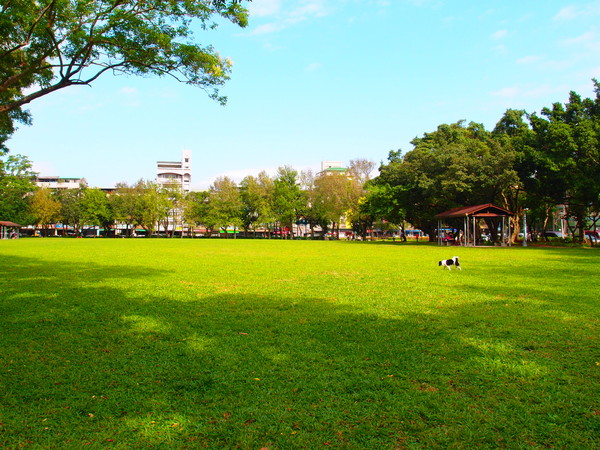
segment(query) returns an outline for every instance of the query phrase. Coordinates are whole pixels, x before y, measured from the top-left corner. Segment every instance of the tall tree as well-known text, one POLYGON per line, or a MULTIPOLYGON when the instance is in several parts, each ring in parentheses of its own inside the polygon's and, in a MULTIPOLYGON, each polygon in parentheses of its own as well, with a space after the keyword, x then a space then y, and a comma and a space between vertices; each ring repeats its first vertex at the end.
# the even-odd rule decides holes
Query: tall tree
POLYGON ((240 192, 242 204, 242 225, 247 233, 250 230, 256 231, 257 226, 262 225, 270 229, 269 224, 273 222, 272 199, 272 193, 273 181, 264 170, 257 177, 251 176, 245 177, 240 184, 240 192))
POLYGON ((353 232, 360 236, 363 240, 367 238, 369 230, 372 230, 373 225, 376 218, 372 212, 372 209, 370 201, 367 197, 361 197, 356 204, 350 211, 348 217, 352 225, 353 232))
POLYGON ((125 231, 126 235, 131 236, 136 222, 136 208, 138 191, 133 187, 124 182, 116 184, 116 189, 109 198, 109 202, 115 218, 118 223, 125 224, 125 231))
POLYGON ((372 228, 375 221, 390 223, 395 225, 395 228, 400 228, 404 229, 405 213, 404 207, 400 202, 402 191, 402 186, 392 186, 388 183, 367 183, 367 195, 358 202, 357 215, 353 220, 354 227, 364 239, 366 236, 367 230, 372 228))
POLYGON ((369 160, 363 159, 357 159, 349 161, 348 174, 351 178, 358 186, 362 188, 372 177, 372 175, 376 167, 374 162, 369 160))
POLYGON ((114 215, 113 213, 106 195, 103 191, 97 188, 84 188, 82 194, 80 201, 80 211, 82 224, 89 228, 96 226, 105 230, 105 235, 107 235, 109 228, 111 228, 114 223, 114 215))
POLYGON ((174 236, 179 220, 179 213, 177 206, 181 197, 181 185, 177 184, 163 185, 156 185, 157 193, 156 205, 158 217, 157 225, 159 232, 162 225, 166 236, 174 236))
MULTIPOLYGON (((399 207, 405 211, 407 221, 427 233, 434 240, 437 223, 433 216, 441 212, 455 207, 488 203, 497 203, 505 207, 502 193, 517 182, 517 174, 513 168, 514 152, 508 147, 503 146, 480 124, 472 122, 467 126, 461 121, 450 125, 444 124, 439 126, 437 130, 411 141, 415 148, 404 156, 399 152, 390 152, 389 163, 380 167, 380 174, 375 183, 394 187, 399 207)), ((494 232, 496 227, 489 224, 490 230, 494 232)))
POLYGON ((46 188, 43 188, 36 191, 30 198, 29 209, 34 221, 35 225, 42 228, 44 232, 42 234, 46 236, 51 225, 55 223, 60 214, 60 210, 61 204, 55 197, 51 190, 46 188))
POLYGON ((224 177, 218 177, 209 189, 210 196, 209 200, 216 213, 218 224, 228 238, 227 232, 229 227, 233 227, 234 235, 234 239, 236 236, 236 231, 242 222, 242 203, 238 186, 233 180, 226 176, 224 177))
POLYGON ((38 188, 34 185, 35 174, 32 170, 32 166, 27 157, 19 155, 12 155, 5 158, 0 158, 0 219, 14 222, 24 225, 32 223, 32 218, 28 213, 28 203, 27 196, 38 188))
POLYGON ((274 179, 268 175, 266 171, 261 171, 258 175, 258 183, 261 194, 261 198, 258 222, 267 229, 269 238, 271 238, 272 231, 276 220, 274 206, 274 190, 275 188, 274 179))
POLYGON ((160 219, 164 216, 163 206, 161 197, 160 188, 156 183, 149 181, 139 180, 134 187, 135 193, 135 203, 134 216, 135 224, 140 226, 146 230, 146 237, 152 236, 160 219))
POLYGON ((22 106, 49 93, 74 85, 89 85, 105 72, 130 75, 169 75, 177 80, 206 90, 211 97, 221 102, 226 100, 218 94, 218 89, 229 77, 232 62, 222 58, 211 46, 194 43, 193 29, 207 30, 216 27, 215 18, 220 16, 242 27, 247 26, 247 11, 241 6, 242 0, 206 0, 188 1, 166 0, 16 0, 0 2, 0 148, 14 130, 14 122, 29 123, 29 114, 22 110, 22 106))
POLYGON ((191 192, 186 195, 186 205, 184 213, 185 219, 187 222, 195 225, 202 225, 206 230, 206 235, 210 236, 212 232, 218 225, 218 219, 216 216, 213 206, 210 201, 210 191, 202 191, 200 192, 191 192))
POLYGON ((169 223, 172 226, 170 236, 173 239, 178 228, 181 228, 181 237, 183 237, 183 228, 184 216, 183 218, 184 200, 185 196, 180 183, 174 183, 172 184, 163 185, 162 190, 163 202, 166 214, 164 227, 167 234, 168 234, 169 223))
POLYGON ((299 213, 302 209, 304 204, 303 199, 298 180, 298 172, 289 166, 278 168, 277 176, 274 181, 273 198, 273 205, 275 216, 279 222, 283 232, 286 227, 289 232, 289 237, 293 239, 293 225, 297 220, 299 213))
MULTIPOLYGON (((60 220, 65 227, 71 226, 78 237, 81 233, 82 215, 81 201, 85 187, 84 184, 75 189, 63 189, 56 192, 56 196, 61 205, 60 220)), ((65 233, 65 229, 63 227, 63 234, 65 233)))
POLYGON ((346 213, 347 219, 352 225, 353 230, 358 233, 364 238, 368 229, 371 229, 372 222, 374 218, 371 214, 367 213, 366 206, 368 202, 366 197, 367 193, 366 187, 371 179, 376 166, 374 162, 366 159, 356 159, 350 161, 348 169, 348 174, 350 182, 349 203, 349 207, 346 213))
POLYGON ((315 178, 315 194, 313 200, 313 207, 320 209, 332 230, 339 232, 340 222, 345 216, 347 212, 351 207, 351 196, 353 189, 353 183, 347 174, 335 172, 333 173, 323 172, 315 178))
POLYGON ((535 177, 536 171, 534 143, 536 135, 527 122, 527 113, 523 110, 508 109, 496 125, 492 133, 493 139, 503 148, 513 155, 513 167, 516 173, 516 178, 513 184, 508 183, 502 193, 504 204, 509 210, 515 213, 513 220, 514 226, 512 240, 516 240, 521 228, 521 218, 525 210, 539 211, 544 203, 536 194, 536 182, 535 177))
POLYGON ((571 92, 567 104, 554 103, 552 108, 544 108, 541 112, 541 117, 533 114, 530 119, 536 138, 537 164, 535 178, 540 183, 540 191, 545 193, 554 204, 563 203, 567 208, 567 215, 573 218, 579 231, 578 240, 583 241, 587 218, 592 210, 600 210, 600 126, 600 83, 594 79, 596 99, 582 99, 578 93, 571 92))
POLYGON ((304 197, 303 205, 299 213, 303 222, 309 226, 311 231, 311 237, 315 238, 315 228, 319 227, 325 235, 329 230, 330 222, 324 204, 319 197, 319 192, 316 181, 317 177, 310 169, 300 172, 301 191, 304 197))

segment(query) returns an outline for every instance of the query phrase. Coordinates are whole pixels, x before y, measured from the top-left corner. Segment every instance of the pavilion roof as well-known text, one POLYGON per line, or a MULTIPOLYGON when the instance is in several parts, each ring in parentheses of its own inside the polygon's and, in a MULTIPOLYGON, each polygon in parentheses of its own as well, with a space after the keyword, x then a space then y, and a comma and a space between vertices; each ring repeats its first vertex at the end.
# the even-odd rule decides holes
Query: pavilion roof
POLYGON ((17 227, 21 228, 22 226, 16 223, 8 221, 0 221, 0 226, 13 227, 17 227))
POLYGON ((494 205, 490 203, 480 205, 461 207, 449 210, 436 215, 435 218, 440 219, 450 218, 473 217, 473 216, 480 217, 494 217, 513 216, 513 213, 503 208, 494 205))

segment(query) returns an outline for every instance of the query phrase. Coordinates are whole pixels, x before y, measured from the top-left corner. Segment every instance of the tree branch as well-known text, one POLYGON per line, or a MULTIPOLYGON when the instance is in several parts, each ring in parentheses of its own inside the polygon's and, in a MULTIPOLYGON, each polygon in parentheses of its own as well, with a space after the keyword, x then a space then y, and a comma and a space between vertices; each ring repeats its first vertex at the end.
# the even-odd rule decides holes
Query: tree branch
POLYGON ((35 30, 35 29, 45 14, 55 6, 55 0, 52 0, 46 7, 42 9, 38 16, 33 22, 30 27, 29 32, 28 32, 25 40, 19 44, 10 49, 6 51, 1 55, 0 54, 0 59, 5 57, 14 52, 28 45, 35 30))
POLYGON ((76 84, 69 80, 65 79, 61 79, 58 83, 39 90, 14 101, 10 102, 0 105, 0 114, 13 110, 22 106, 34 100, 50 93, 71 85, 76 84))

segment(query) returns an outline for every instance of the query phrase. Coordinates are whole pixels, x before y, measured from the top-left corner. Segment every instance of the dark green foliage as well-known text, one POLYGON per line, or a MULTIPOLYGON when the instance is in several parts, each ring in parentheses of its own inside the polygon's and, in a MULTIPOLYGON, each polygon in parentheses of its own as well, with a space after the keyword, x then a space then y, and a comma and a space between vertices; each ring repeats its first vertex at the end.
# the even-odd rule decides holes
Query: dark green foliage
POLYGON ((398 209, 404 211, 406 220, 433 237, 437 222, 433 216, 443 211, 460 206, 499 202, 504 191, 510 186, 516 183, 516 173, 513 168, 514 152, 493 138, 491 133, 485 130, 481 124, 471 123, 467 126, 462 122, 449 125, 440 125, 436 131, 413 140, 414 149, 404 155, 391 152, 389 164, 382 166, 380 176, 374 181, 375 185, 389 186, 386 191, 393 190, 398 209))
POLYGON ((600 84, 595 80, 596 100, 584 99, 574 92, 570 92, 569 101, 564 105, 556 102, 551 108, 543 108, 541 116, 531 115, 531 123, 536 137, 535 150, 536 174, 533 179, 539 179, 537 193, 542 197, 550 198, 553 203, 563 203, 567 205, 569 216, 574 218, 577 223, 579 231, 579 239, 583 240, 586 218, 592 210, 599 211, 600 204, 600 84))
POLYGON ((97 188, 91 189, 87 188, 83 190, 81 198, 79 200, 79 206, 81 217, 81 222, 85 224, 89 227, 93 226, 97 226, 106 230, 110 229, 114 223, 114 214, 110 206, 106 193, 97 188))
POLYGON ((304 199, 299 186, 297 171, 287 166, 278 168, 277 178, 275 178, 273 188, 273 210, 277 219, 283 227, 286 227, 291 230, 295 221, 296 221, 299 213, 302 209, 304 204, 304 199))
POLYGON ((32 170, 31 162, 26 157, 19 155, 12 155, 0 159, 0 220, 11 221, 19 224, 25 226, 33 223, 33 219, 29 213, 28 202, 28 194, 32 193, 36 188, 34 182, 35 174, 32 170))
POLYGON ((494 203, 517 214, 513 217, 515 234, 519 232, 521 215, 526 208, 544 224, 540 230, 544 228, 552 208, 559 204, 566 204, 568 217, 575 220, 581 241, 589 217, 600 210, 600 84, 594 79, 596 99, 584 99, 572 91, 567 104, 556 103, 550 108, 544 108, 541 113, 528 115, 522 110, 507 110, 492 132, 486 131, 483 126, 472 122, 467 126, 462 122, 440 125, 437 130, 412 141, 414 149, 404 154, 400 151, 390 151, 388 163, 381 167, 379 176, 371 184, 371 193, 367 200, 376 204, 386 197, 380 194, 393 192, 393 197, 376 207, 380 215, 388 220, 402 212, 406 220, 432 236, 437 224, 434 218, 436 214, 455 207, 494 203))

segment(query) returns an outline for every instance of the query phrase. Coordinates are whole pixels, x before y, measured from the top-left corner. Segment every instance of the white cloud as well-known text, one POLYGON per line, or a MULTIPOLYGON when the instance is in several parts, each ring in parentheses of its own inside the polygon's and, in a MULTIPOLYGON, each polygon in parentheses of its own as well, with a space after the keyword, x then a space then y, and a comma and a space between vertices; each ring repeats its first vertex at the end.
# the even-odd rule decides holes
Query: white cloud
POLYGON ((258 26, 250 33, 253 35, 259 35, 268 34, 280 31, 286 28, 286 25, 283 23, 269 23, 258 26))
POLYGON ((99 110, 104 108, 106 104, 100 101, 95 101, 97 102, 91 103, 91 102, 83 104, 83 105, 78 107, 77 110, 82 113, 86 113, 86 112, 99 110))
POLYGON ((168 99, 175 99, 180 97, 179 92, 173 88, 163 88, 157 92, 157 94, 159 98, 168 99))
POLYGON ((563 40, 562 43, 565 45, 579 45, 581 44, 593 42, 593 41, 595 37, 595 32, 591 31, 582 34, 576 37, 563 40))
POLYGON ((278 0, 267 0, 268 5, 263 8, 259 8, 259 17, 273 17, 274 20, 257 26, 250 34, 255 35, 261 35, 273 33, 281 31, 294 25, 301 22, 329 15, 332 11, 331 3, 324 0, 300 0, 294 4, 287 2, 288 9, 282 9, 278 0), (290 3, 293 6, 289 7, 290 3))
POLYGON ((587 57, 572 55, 570 57, 563 59, 548 59, 539 55, 530 55, 523 57, 516 60, 516 64, 521 65, 536 65, 538 69, 542 70, 551 71, 562 72, 579 65, 584 64, 587 57))
POLYGON ((408 3, 412 4, 413 6, 422 7, 431 7, 436 8, 442 5, 442 2, 441 2, 437 0, 408 0, 408 3))
POLYGON ((523 97, 534 98, 544 98, 553 95, 557 94, 562 95, 568 91, 567 87, 562 85, 554 86, 546 84, 537 86, 528 89, 523 92, 523 97))
POLYGON ((581 5, 568 5, 559 10, 553 17, 554 20, 563 21, 572 20, 577 18, 581 16, 586 16, 598 14, 600 13, 600 4, 597 2, 593 3, 589 3, 581 5))
POLYGON ((587 52, 586 58, 590 60, 597 60, 600 53, 600 39, 595 29, 592 30, 575 37, 562 40, 560 43, 566 47, 572 47, 576 48, 577 52, 582 55, 587 52))
POLYGON ((517 96, 520 92, 519 88, 513 87, 506 87, 499 90, 490 92, 491 95, 496 97, 509 98, 513 98, 517 96))
POLYGON ((568 69, 572 67, 577 63, 576 59, 571 58, 558 61, 557 59, 544 61, 543 67, 547 70, 554 71, 563 71, 568 69))
POLYGON ((554 20, 571 20, 575 18, 579 15, 579 13, 577 9, 574 5, 569 5, 565 7, 564 7, 554 16, 554 20))
POLYGON ((266 42, 263 44, 263 48, 268 51, 273 52, 279 51, 280 50, 284 48, 283 46, 275 44, 271 42, 266 42))
POLYGON ((138 93, 138 89, 133 87, 129 87, 128 86, 121 88, 119 91, 119 93, 128 96, 136 95, 138 93))
POLYGON ((542 57, 537 55, 529 55, 524 57, 517 59, 516 63, 519 64, 531 64, 536 63, 542 60, 542 57))
POLYGON ((500 54, 506 54, 508 53, 508 49, 505 45, 501 44, 494 47, 495 51, 500 54))
POLYGON ((130 107, 140 107, 140 102, 138 94, 138 89, 133 87, 126 86, 121 88, 118 92, 122 96, 122 100, 124 105, 130 107))
POLYGON ((291 12, 290 16, 295 19, 300 21, 305 20, 311 17, 322 17, 328 15, 329 9, 325 5, 327 4, 322 0, 308 0, 298 7, 291 12))
POLYGON ((507 36, 508 35, 508 31, 506 29, 502 29, 492 33, 491 38, 494 40, 498 40, 503 38, 507 36))
POLYGON ((586 74, 590 74, 585 76, 587 76, 590 78, 600 78, 600 66, 595 66, 597 67, 593 67, 585 71, 586 74))
POLYGON ((322 66, 322 64, 317 62, 309 64, 305 67, 305 71, 309 72, 313 72, 321 68, 322 66))
POLYGON ((273 15, 279 12, 281 7, 280 0, 258 0, 249 4, 249 11, 251 17, 263 17, 273 15))
POLYGON ((518 107, 529 102, 533 99, 544 99, 548 97, 559 96, 573 88, 562 84, 527 84, 520 86, 508 86, 489 93, 492 96, 497 98, 508 107, 518 107))

